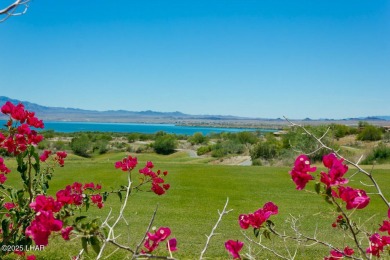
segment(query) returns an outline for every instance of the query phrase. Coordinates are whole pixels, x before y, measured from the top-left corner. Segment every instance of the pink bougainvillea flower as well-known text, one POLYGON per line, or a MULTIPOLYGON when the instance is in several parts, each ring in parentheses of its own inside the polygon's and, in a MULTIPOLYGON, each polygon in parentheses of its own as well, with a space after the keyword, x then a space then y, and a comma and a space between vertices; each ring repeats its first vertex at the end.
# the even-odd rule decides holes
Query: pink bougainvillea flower
POLYGON ((344 201, 346 202, 346 209, 350 210, 355 208, 358 209, 362 209, 366 207, 369 203, 370 199, 366 194, 367 193, 363 190, 357 189, 350 188, 352 187, 347 187, 339 186, 338 188, 339 192, 338 196, 344 201))
POLYGON ((67 226, 67 227, 62 229, 61 232, 61 234, 64 240, 68 240, 70 239, 69 235, 70 237, 70 233, 73 229, 73 227, 71 226, 67 226))
POLYGON ((102 208, 103 207, 102 196, 99 194, 95 194, 97 195, 92 195, 91 198, 92 202, 97 205, 98 208, 102 208))
POLYGON ((380 228, 379 231, 384 232, 388 232, 389 236, 390 234, 390 221, 385 220, 384 222, 383 220, 383 223, 380 228))
POLYGON ((375 233, 369 238, 370 242, 370 246, 371 247, 367 248, 366 252, 373 255, 377 257, 380 257, 380 253, 384 251, 383 250, 385 246, 390 244, 390 237, 386 236, 382 236, 382 237, 377 233, 375 233))
POLYGON ((162 187, 157 183, 154 183, 153 181, 151 189, 155 194, 159 195, 163 195, 165 192, 164 188, 162 187))
POLYGON ((36 260, 36 256, 34 255, 31 255, 27 256, 26 260, 36 260))
POLYGON ((4 164, 4 160, 1 156, 0 158, 0 172, 6 174, 10 173, 12 171, 4 164))
POLYGON ((46 246, 48 243, 48 239, 52 231, 60 231, 62 227, 62 221, 55 219, 52 211, 40 211, 36 214, 35 218, 27 228, 25 234, 33 239, 36 245, 41 245, 46 246))
POLYGON ((311 167, 309 158, 305 155, 299 155, 295 161, 293 169, 290 172, 292 179, 296 185, 296 190, 300 190, 304 189, 306 185, 309 181, 314 179, 314 177, 307 173, 316 171, 316 167, 311 167))
POLYGON ((15 204, 10 202, 7 202, 3 204, 4 205, 2 206, 8 210, 15 208, 17 206, 15 204))
POLYGON ((53 151, 48 150, 44 150, 44 151, 39 158, 40 158, 40 161, 45 162, 48 158, 52 152, 53 151))
POLYGON ((167 248, 168 250, 174 252, 172 251, 177 251, 177 239, 175 238, 171 238, 173 239, 168 240, 167 244, 167 248))
POLYGON ((150 161, 149 160, 146 164, 146 167, 152 169, 154 166, 154 164, 150 161))
POLYGON ((18 105, 14 106, 14 107, 11 112, 11 117, 21 122, 22 123, 24 123, 27 118, 27 115, 23 104, 19 103, 18 105))
POLYGON ((21 124, 21 125, 17 127, 17 132, 22 135, 27 135, 31 134, 31 130, 28 124, 21 124))
POLYGON ((243 242, 236 240, 238 241, 231 240, 229 240, 225 242, 225 247, 227 251, 231 254, 234 259, 241 259, 239 253, 241 250, 244 244, 243 242))
POLYGON ((351 248, 347 246, 346 246, 343 251, 345 255, 350 256, 354 254, 354 250, 351 248))
POLYGON ((65 189, 61 190, 59 190, 56 194, 57 201, 61 203, 63 205, 71 205, 69 204, 77 205, 77 206, 82 204, 83 203, 83 199, 82 194, 83 193, 75 192, 70 185, 67 185, 65 189))
POLYGON ((323 164, 329 169, 329 173, 321 172, 321 180, 319 180, 327 186, 327 187, 341 185, 348 183, 347 179, 343 178, 344 174, 348 171, 348 166, 344 164, 343 163, 343 159, 338 159, 334 153, 333 153, 323 156, 323 164))
POLYGON ((83 190, 85 187, 86 184, 85 184, 83 189, 83 186, 82 183, 76 182, 74 182, 71 186, 71 190, 73 193, 82 194, 83 190))
POLYGON ((90 183, 88 183, 84 184, 83 188, 84 190, 88 189, 95 190, 99 190, 101 189, 101 185, 97 184, 96 185, 92 182, 90 183))
POLYGON ((11 114, 15 106, 9 101, 7 101, 1 108, 1 112, 4 114, 11 114))
POLYGON ((250 225, 249 216, 244 214, 241 214, 239 217, 239 224, 242 229, 248 229, 250 225))
POLYGON ((171 232, 170 228, 166 227, 161 227, 154 233, 156 234, 148 233, 148 238, 153 241, 158 242, 164 241, 171 233, 171 232))
POLYGON ((67 156, 67 153, 64 151, 60 151, 56 153, 56 155, 55 159, 62 168, 64 165, 64 160, 67 156))
POLYGON ((4 184, 4 183, 7 179, 7 177, 3 174, 1 172, 0 177, 0 184, 4 184))
POLYGON ((36 212, 43 211, 47 211, 58 212, 61 210, 62 204, 57 201, 55 201, 53 197, 49 196, 46 197, 45 195, 38 195, 35 200, 31 204, 30 202, 30 207, 36 212))
POLYGON ((251 214, 248 215, 249 221, 251 226, 255 228, 259 228, 264 224, 262 223, 266 222, 271 215, 271 212, 269 211, 265 211, 262 209, 260 209, 251 214))
POLYGON ((279 214, 278 213, 278 207, 272 202, 268 202, 264 204, 264 206, 253 213, 247 214, 249 215, 241 214, 239 217, 239 224, 241 228, 246 229, 250 226, 254 228, 260 228, 263 224, 263 223, 267 221, 271 215, 279 214))
MULTIPOLYGON (((156 230, 154 234, 150 232, 147 233, 147 238, 144 243, 145 248, 147 249, 149 253, 153 251, 158 247, 159 243, 165 240, 171 233, 171 232, 170 228, 166 227, 161 227, 157 230, 156 230)), ((176 244, 174 244, 175 241, 170 242, 169 240, 168 243, 172 243, 171 251, 174 251, 172 248, 176 248, 176 244)))
POLYGON ((345 255, 346 256, 350 256, 354 254, 354 250, 351 248, 349 248, 348 246, 344 248, 343 252, 342 252, 338 250, 331 250, 330 252, 330 256, 326 257, 324 257, 324 260, 336 260, 343 259, 345 255))
POLYGON ((0 132, 0 145, 6 138, 3 133, 0 132))
POLYGON ((271 212, 271 215, 274 215, 278 214, 278 206, 276 205, 272 202, 268 202, 264 204, 263 209, 264 211, 271 212))
POLYGON ((330 252, 330 256, 326 257, 324 257, 324 260, 338 260, 343 258, 343 254, 340 252, 335 250, 331 250, 330 252))
POLYGON ((115 167, 117 168, 121 168, 123 172, 124 171, 128 171, 134 169, 137 165, 138 162, 136 157, 128 156, 128 157, 123 159, 122 161, 118 161, 115 163, 115 167))

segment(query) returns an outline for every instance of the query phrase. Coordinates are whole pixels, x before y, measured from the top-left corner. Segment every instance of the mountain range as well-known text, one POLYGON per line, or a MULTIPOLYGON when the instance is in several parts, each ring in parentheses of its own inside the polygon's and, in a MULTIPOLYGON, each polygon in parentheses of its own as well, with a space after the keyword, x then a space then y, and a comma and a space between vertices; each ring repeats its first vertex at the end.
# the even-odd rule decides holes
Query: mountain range
POLYGON ((160 112, 148 110, 144 111, 109 110, 107 111, 85 110, 76 108, 52 107, 44 106, 26 101, 22 101, 3 96, 0 96, 0 106, 9 101, 14 104, 22 103, 27 110, 34 111, 39 118, 48 121, 58 121, 103 122, 147 122, 151 121, 168 123, 180 120, 238 120, 251 119, 247 118, 234 116, 214 115, 191 115, 182 113, 177 111, 173 112, 160 112))
MULTIPOLYGON (((129 123, 169 123, 189 125, 225 125, 231 123, 234 125, 241 124, 245 125, 252 124, 256 125, 261 124, 274 124, 287 123, 284 119, 277 118, 277 119, 254 118, 224 115, 191 115, 182 113, 177 111, 173 112, 160 112, 148 110, 135 112, 136 111, 116 110, 101 111, 91 110, 86 110, 75 108, 53 107, 44 106, 26 101, 22 101, 3 96, 0 96, 0 106, 9 101, 14 104, 23 103, 26 109, 35 112, 38 118, 48 121, 92 122, 106 122, 129 123)), ((307 118, 296 121, 310 122, 338 121, 365 121, 376 122, 383 121, 390 121, 390 116, 371 116, 369 117, 363 117, 340 119, 313 119, 307 118)), ((7 119, 4 115, 0 114, 0 119, 7 119)), ((388 124, 387 122, 383 124, 388 124)))

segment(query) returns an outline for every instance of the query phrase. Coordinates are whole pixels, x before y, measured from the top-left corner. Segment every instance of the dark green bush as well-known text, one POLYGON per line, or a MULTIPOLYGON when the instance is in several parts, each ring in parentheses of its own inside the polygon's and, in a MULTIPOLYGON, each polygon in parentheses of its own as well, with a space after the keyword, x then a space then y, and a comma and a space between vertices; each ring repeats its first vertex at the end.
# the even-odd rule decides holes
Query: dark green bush
POLYGON ((382 132, 381 128, 371 125, 366 125, 366 127, 365 125, 359 134, 358 133, 357 140, 364 141, 376 141, 381 140, 382 136, 382 132))
POLYGON ((366 164, 383 163, 390 161, 390 147, 383 143, 379 143, 379 145, 373 149, 371 153, 362 161, 362 164, 366 164))
POLYGON ((156 153, 165 155, 170 154, 174 152, 177 146, 177 142, 176 138, 172 135, 168 134, 159 134, 158 136, 157 134, 155 141, 153 145, 153 147, 156 153))
POLYGON ((88 135, 83 133, 78 133, 80 134, 75 135, 72 139, 70 146, 73 152, 77 155, 85 157, 89 157, 88 151, 90 148, 92 143, 91 142, 88 135))
POLYGON ((220 158, 229 155, 235 154, 239 154, 243 153, 245 147, 242 143, 241 145, 237 140, 223 140, 225 141, 221 141, 216 144, 212 146, 212 150, 211 154, 213 157, 220 158))
POLYGON ((211 151, 211 146, 202 146, 198 148, 197 151, 197 155, 203 155, 211 151))
POLYGON ((259 141, 251 150, 250 154, 252 159, 252 161, 254 161, 259 158, 265 159, 267 160, 277 158, 281 152, 283 146, 281 141, 277 140, 274 136, 273 134, 267 134, 264 139, 259 141))
POLYGON ((208 140, 209 139, 200 132, 196 132, 198 133, 194 133, 192 136, 188 138, 188 140, 192 145, 197 144, 202 144, 207 142, 208 140))

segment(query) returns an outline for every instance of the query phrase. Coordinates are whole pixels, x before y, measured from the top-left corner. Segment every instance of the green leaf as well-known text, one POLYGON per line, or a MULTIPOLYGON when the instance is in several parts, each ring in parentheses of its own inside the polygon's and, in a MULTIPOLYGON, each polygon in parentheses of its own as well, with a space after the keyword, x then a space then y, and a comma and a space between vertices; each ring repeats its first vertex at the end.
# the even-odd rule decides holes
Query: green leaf
POLYGON ((328 196, 326 196, 325 199, 326 202, 332 205, 333 205, 333 203, 330 197, 328 196))
POLYGON ((254 231, 253 229, 255 237, 257 238, 259 236, 260 230, 259 228, 254 228, 254 231))
POLYGON ((107 199, 109 195, 109 193, 108 192, 104 192, 103 195, 103 201, 104 203, 107 199))
POLYGON ((87 254, 88 254, 88 246, 87 248, 88 244, 88 239, 86 237, 82 237, 81 239, 82 245, 82 247, 87 254))
POLYGON ((120 200, 121 203, 122 201, 122 194, 119 190, 117 193, 117 194, 120 200))
POLYGON ((91 245, 94 251, 98 254, 99 254, 100 250, 101 246, 100 248, 100 243, 99 239, 95 236, 94 236, 90 237, 90 239, 91 245))
POLYGON ((275 225, 271 220, 267 220, 266 223, 269 228, 273 228, 275 225))
POLYGON ((32 164, 32 165, 36 173, 37 172, 38 173, 40 169, 40 165, 37 163, 36 163, 32 164))
POLYGON ((75 220, 76 223, 80 222, 82 219, 87 218, 86 216, 78 216, 80 217, 76 217, 75 220))
POLYGON ((2 224, 2 232, 3 237, 7 237, 9 233, 9 219, 3 219, 2 224))
POLYGON ((320 193, 321 185, 318 181, 315 185, 315 190, 318 195, 320 193))
POLYGON ((270 240, 271 240, 271 235, 270 237, 271 232, 266 229, 263 231, 263 233, 264 237, 270 240))

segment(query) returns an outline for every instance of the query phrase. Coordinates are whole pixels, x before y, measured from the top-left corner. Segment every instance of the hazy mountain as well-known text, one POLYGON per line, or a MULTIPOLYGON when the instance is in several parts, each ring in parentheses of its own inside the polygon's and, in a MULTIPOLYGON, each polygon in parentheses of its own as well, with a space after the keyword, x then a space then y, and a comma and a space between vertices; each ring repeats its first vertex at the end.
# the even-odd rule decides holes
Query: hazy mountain
MULTIPOLYGON (((278 125, 286 125, 286 120, 278 118, 276 119, 252 118, 245 117, 216 115, 191 115, 182 113, 178 111, 172 112, 160 112, 148 110, 139 112, 122 110, 110 110, 106 111, 86 110, 74 108, 54 107, 48 107, 26 101, 21 101, 16 99, 12 99, 4 96, 0 96, 0 106, 9 101, 15 104, 19 103, 23 103, 26 109, 35 112, 38 118, 48 121, 99 122, 114 122, 153 123, 171 123, 187 125, 211 125, 215 126, 238 125, 253 126, 265 124, 278 125)), ((337 120, 324 118, 320 119, 315 119, 307 118, 295 121, 312 124, 319 124, 324 122, 329 123, 342 123, 357 124, 358 121, 367 121, 384 125, 388 125, 390 120, 390 116, 371 116, 369 117, 362 117, 342 119, 337 120)), ((0 119, 7 118, 0 113, 0 119)))
MULTIPOLYGON (((136 111, 116 110, 101 111, 91 110, 86 110, 74 108, 52 107, 43 106, 33 103, 10 98, 4 96, 0 96, 0 105, 2 106, 5 102, 9 101, 15 104, 22 103, 28 111, 34 111, 39 118, 48 121, 80 121, 103 122, 151 122, 149 121, 158 122, 175 122, 176 120, 191 119, 218 120, 237 120, 244 119, 246 118, 232 116, 210 115, 191 115, 182 113, 178 111, 172 112, 160 112, 148 110, 135 112, 136 111)), ((0 117, 4 118, 1 114, 0 117)))

